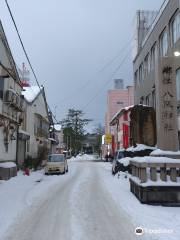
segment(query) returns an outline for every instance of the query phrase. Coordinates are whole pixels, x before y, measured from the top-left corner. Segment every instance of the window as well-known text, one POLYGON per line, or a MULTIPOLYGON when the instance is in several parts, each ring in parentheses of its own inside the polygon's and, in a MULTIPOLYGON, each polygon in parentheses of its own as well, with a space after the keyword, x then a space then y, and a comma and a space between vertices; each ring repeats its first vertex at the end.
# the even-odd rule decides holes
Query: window
POLYGON ((165 57, 167 55, 168 45, 168 40, 167 31, 166 30, 161 34, 160 39, 160 47, 159 51, 160 49, 159 53, 160 51, 160 56, 165 57))
POLYGON ((149 54, 145 57, 144 66, 144 76, 145 78, 149 75, 150 71, 150 55, 149 54))
POLYGON ((149 94, 146 98, 146 105, 149 106, 150 106, 150 96, 149 94))
POLYGON ((4 78, 0 77, 0 99, 3 99, 4 91, 4 78))
POLYGON ((155 90, 153 90, 152 95, 152 106, 155 110, 156 108, 156 94, 155 90))
POLYGON ((140 100, 140 104, 142 104, 143 106, 144 102, 144 97, 141 97, 140 100))
POLYGON ((143 69, 143 64, 141 64, 139 68, 139 83, 142 83, 143 81, 144 76, 143 69))
POLYGON ((151 67, 150 65, 151 71, 155 70, 155 67, 157 59, 157 47, 155 43, 151 50, 151 67))
POLYGON ((139 82, 138 79, 138 70, 137 70, 134 75, 134 82, 135 88, 137 86, 139 82))
POLYGON ((180 13, 176 14, 172 21, 171 26, 171 32, 172 42, 173 44, 176 43, 180 36, 180 13))
POLYGON ((28 140, 26 146, 26 150, 29 154, 30 148, 30 142, 28 140))
POLYGON ((176 85, 177 97, 177 101, 180 101, 180 67, 176 72, 176 85))
POLYGON ((124 105, 124 102, 120 101, 118 101, 117 104, 120 105, 124 105))

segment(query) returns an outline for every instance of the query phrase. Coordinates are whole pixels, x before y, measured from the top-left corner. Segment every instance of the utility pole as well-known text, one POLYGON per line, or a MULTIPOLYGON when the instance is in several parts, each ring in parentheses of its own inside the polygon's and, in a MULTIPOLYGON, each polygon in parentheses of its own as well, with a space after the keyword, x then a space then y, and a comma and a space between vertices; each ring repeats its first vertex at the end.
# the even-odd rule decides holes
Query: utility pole
POLYGON ((77 124, 78 126, 78 120, 77 116, 78 114, 76 110, 75 115, 75 154, 77 154, 77 126, 78 128, 77 124))

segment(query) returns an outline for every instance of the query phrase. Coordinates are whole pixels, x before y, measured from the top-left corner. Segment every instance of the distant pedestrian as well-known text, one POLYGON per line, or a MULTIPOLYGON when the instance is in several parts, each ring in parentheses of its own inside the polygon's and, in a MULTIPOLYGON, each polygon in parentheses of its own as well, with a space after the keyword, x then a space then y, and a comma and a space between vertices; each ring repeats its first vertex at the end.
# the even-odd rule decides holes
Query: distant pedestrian
POLYGON ((27 166, 24 170, 24 175, 29 176, 30 174, 30 170, 27 166))

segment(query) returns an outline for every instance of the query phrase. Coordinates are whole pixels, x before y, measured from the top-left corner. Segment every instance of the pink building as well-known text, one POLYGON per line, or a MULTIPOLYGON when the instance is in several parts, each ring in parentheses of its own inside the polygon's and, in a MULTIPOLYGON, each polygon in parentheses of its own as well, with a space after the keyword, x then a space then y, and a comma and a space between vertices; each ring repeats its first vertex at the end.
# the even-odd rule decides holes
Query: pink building
MULTIPOLYGON (((108 90, 107 97, 107 110, 105 118, 105 133, 109 133, 113 134, 113 132, 111 132, 110 126, 110 122, 117 112, 118 112, 123 108, 129 106, 134 105, 134 88, 133 86, 129 86, 125 89, 121 88, 118 89, 108 90)), ((117 81, 116 79, 115 81, 117 81)))

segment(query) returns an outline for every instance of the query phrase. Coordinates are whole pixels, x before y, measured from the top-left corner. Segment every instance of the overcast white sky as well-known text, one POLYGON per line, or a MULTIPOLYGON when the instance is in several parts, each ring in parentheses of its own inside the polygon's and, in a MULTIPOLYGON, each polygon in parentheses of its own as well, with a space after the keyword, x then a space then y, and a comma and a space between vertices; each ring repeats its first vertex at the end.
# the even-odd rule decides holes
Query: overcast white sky
MULTIPOLYGON (((131 44, 127 45, 133 35, 134 29, 134 20, 135 14, 137 9, 152 10, 158 10, 164 0, 68 0, 33 0, 29 1, 19 0, 8 0, 10 5, 25 46, 38 77, 40 83, 45 85, 47 98, 52 110, 56 109, 56 114, 58 119, 62 119, 65 115, 68 108, 73 108, 83 109, 87 116, 95 120, 95 122, 103 122, 106 108, 106 95, 107 89, 112 88, 113 78, 123 78, 126 86, 133 83, 131 44), (101 72, 98 71, 119 52, 119 57, 109 66, 101 72), (129 56, 123 65, 113 77, 112 74, 129 51, 129 56), (87 106, 85 105, 97 94, 97 97, 87 106), (123 52, 119 51, 126 45, 126 47, 123 52), (88 81, 88 86, 84 86, 88 81), (107 80, 110 83, 106 84, 107 80)), ((27 63, 21 48, 11 20, 6 7, 4 0, 0 1, 0 16, 11 48, 16 62, 20 67, 23 62, 27 63)), ((32 85, 34 80, 31 74, 32 85)))

